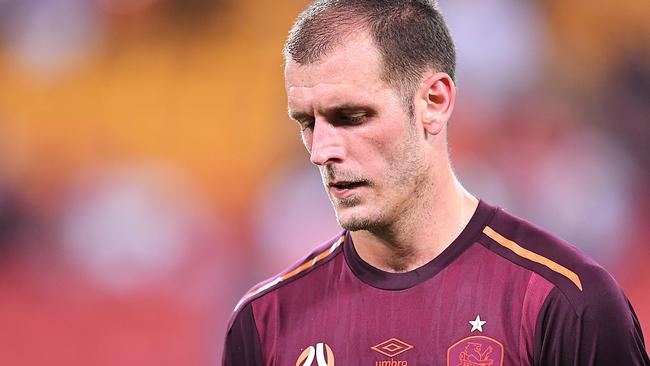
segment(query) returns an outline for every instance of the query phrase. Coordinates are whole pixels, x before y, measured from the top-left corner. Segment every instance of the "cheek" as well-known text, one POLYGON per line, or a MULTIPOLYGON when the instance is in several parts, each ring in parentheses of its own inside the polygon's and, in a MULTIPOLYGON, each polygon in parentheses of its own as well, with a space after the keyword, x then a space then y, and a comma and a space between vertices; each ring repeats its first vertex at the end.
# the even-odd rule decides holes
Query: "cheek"
POLYGON ((395 149, 395 147, 403 137, 404 130, 398 126, 399 122, 394 122, 387 118, 382 121, 378 121, 366 129, 362 134, 362 142, 366 150, 372 151, 376 154, 382 155, 395 149))
POLYGON ((422 169, 422 165, 425 159, 424 155, 424 151, 420 148, 419 141, 416 135, 413 127, 409 126, 408 128, 394 133, 394 138, 384 143, 382 154, 386 168, 385 173, 389 180, 393 181, 400 181, 418 174, 422 169))
POLYGON ((405 158, 409 150, 413 148, 415 142, 411 135, 409 130, 404 128, 394 128, 390 129, 386 129, 381 135, 374 136, 370 142, 376 149, 376 153, 389 163, 399 162, 405 158))
POLYGON ((393 130, 392 133, 368 136, 361 141, 357 141, 353 146, 357 160, 368 178, 374 181, 376 188, 385 189, 379 187, 392 186, 395 184, 395 176, 396 170, 403 170, 400 168, 401 160, 404 160, 403 145, 400 141, 401 136, 396 136, 393 130))

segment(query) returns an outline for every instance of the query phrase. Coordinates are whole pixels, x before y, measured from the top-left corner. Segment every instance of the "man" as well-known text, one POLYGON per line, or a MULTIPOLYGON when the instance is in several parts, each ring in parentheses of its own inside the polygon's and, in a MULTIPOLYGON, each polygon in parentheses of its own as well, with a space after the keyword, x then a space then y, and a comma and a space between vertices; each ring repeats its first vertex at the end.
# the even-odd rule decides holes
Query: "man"
POLYGON ((295 22, 285 48, 285 77, 290 117, 300 123, 302 138, 312 162, 319 167, 323 182, 344 232, 277 277, 256 286, 240 300, 229 325, 223 365, 434 365, 645 365, 649 363, 641 331, 633 309, 611 276, 579 251, 537 227, 476 199, 462 187, 452 172, 447 147, 447 126, 455 103, 454 46, 442 18, 433 3, 425 0, 324 0, 313 3, 295 22))

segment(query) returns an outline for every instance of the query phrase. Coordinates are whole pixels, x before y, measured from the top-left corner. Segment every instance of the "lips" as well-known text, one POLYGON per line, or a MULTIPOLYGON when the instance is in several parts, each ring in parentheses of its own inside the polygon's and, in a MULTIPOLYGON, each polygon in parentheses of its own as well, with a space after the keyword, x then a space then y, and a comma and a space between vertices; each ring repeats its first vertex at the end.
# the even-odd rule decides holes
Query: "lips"
POLYGON ((363 181, 341 181, 328 184, 330 190, 335 197, 341 199, 347 198, 354 194, 358 189, 368 184, 363 181))
POLYGON ((330 186, 339 189, 349 189, 360 186, 364 184, 364 183, 360 181, 358 182, 343 182, 331 183, 330 186))

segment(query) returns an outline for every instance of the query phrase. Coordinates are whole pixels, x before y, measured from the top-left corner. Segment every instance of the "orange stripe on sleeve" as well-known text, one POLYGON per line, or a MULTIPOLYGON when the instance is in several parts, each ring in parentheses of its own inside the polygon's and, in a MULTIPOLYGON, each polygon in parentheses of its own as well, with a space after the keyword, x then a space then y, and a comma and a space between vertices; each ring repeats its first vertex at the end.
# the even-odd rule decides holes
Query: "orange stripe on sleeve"
POLYGON ((571 281, 582 291, 582 287, 580 279, 577 274, 565 267, 545 257, 524 248, 517 244, 517 243, 506 238, 501 235, 488 226, 483 229, 483 233, 501 245, 509 249, 520 256, 545 266, 554 271, 566 277, 571 281))
POLYGON ((242 297, 235 307, 236 312, 242 304, 249 299, 254 296, 278 284, 279 283, 295 276, 310 268, 331 254, 338 246, 342 244, 345 239, 345 235, 342 235, 334 244, 325 250, 324 250, 311 260, 306 262, 289 272, 283 275, 277 277, 271 281, 261 286, 250 291, 242 297))

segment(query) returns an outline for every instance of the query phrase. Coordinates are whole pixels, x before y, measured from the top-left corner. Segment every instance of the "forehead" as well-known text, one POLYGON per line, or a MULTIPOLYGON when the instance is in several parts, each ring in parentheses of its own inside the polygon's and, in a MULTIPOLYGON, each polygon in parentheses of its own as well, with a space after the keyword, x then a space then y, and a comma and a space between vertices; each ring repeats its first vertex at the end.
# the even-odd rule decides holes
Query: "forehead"
POLYGON ((285 76, 287 83, 292 82, 293 85, 299 82, 308 86, 319 80, 321 76, 325 76, 339 78, 347 76, 354 76, 360 73, 368 73, 371 71, 378 71, 378 52, 367 32, 361 31, 360 32, 344 35, 340 41, 330 50, 326 52, 316 61, 312 63, 302 65, 290 59, 287 62, 285 69, 285 76))
POLYGON ((285 69, 285 83, 290 107, 297 102, 310 102, 313 97, 324 103, 331 103, 340 102, 336 99, 346 99, 350 93, 357 94, 362 90, 367 94, 388 88, 381 79, 381 66, 379 54, 369 35, 363 31, 347 37, 341 43, 327 53, 319 60, 311 64, 301 65, 292 60, 288 60, 285 69))

